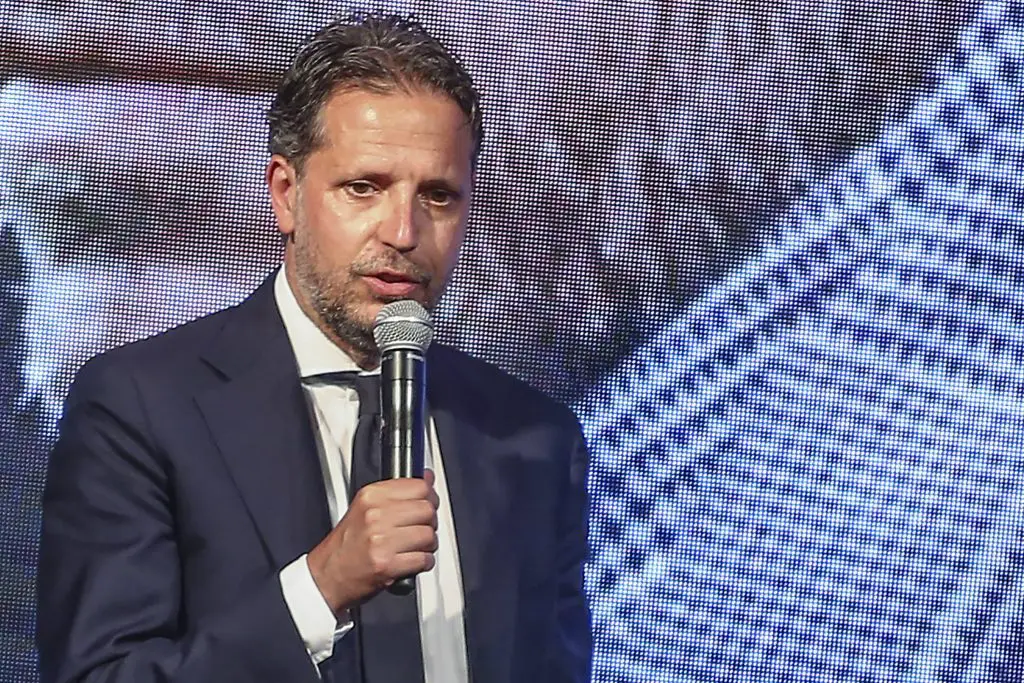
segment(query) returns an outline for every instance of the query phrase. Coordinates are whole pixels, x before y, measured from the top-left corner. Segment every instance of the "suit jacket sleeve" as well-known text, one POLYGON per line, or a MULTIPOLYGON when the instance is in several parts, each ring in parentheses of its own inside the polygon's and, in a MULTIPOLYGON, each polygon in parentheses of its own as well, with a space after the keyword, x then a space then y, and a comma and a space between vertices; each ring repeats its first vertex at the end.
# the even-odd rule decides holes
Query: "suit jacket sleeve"
POLYGON ((320 680, 288 613, 275 572, 245 588, 236 604, 188 629, 180 607, 182 586, 169 463, 152 441, 137 385, 128 371, 93 361, 82 370, 67 400, 59 438, 51 454, 43 502, 43 522, 38 579, 37 639, 42 683, 146 683, 315 682, 320 680))
POLYGON ((588 526, 589 500, 587 491, 588 452, 578 420, 572 417, 573 434, 566 493, 562 500, 559 522, 559 543, 556 559, 558 578, 558 590, 556 614, 557 646, 551 650, 551 680, 559 683, 589 683, 591 677, 592 655, 592 635, 591 618, 583 587, 583 567, 588 558, 588 526))

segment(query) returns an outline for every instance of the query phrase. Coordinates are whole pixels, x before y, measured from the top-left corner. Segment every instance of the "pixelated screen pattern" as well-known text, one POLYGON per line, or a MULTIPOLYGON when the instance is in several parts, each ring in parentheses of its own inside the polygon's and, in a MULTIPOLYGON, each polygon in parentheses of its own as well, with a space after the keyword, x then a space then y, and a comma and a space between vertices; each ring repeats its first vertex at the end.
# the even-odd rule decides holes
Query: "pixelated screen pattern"
MULTIPOLYGON (((471 237, 441 315, 442 336, 573 403, 591 444, 592 552, 586 578, 595 624, 595 681, 1011 681, 1022 676, 1022 448, 1024 444, 1024 258, 1024 3, 986 2, 966 7, 947 22, 950 39, 925 59, 923 33, 893 46, 923 72, 903 106, 877 107, 878 126, 846 139, 840 153, 815 156, 779 202, 712 182, 711 197, 737 198, 728 219, 696 208, 700 195, 662 195, 692 162, 701 174, 743 148, 705 140, 686 156, 686 128, 630 114, 630 128, 606 155, 604 122, 620 131, 614 109, 645 111, 642 88, 623 87, 607 100, 597 92, 558 130, 542 97, 533 105, 503 73, 521 74, 527 94, 543 92, 552 77, 573 83, 632 64, 611 47, 587 55, 573 49, 599 25, 623 42, 639 35, 679 63, 648 63, 681 92, 691 86, 688 52, 668 43, 672 31, 649 28, 673 12, 689 21, 681 3, 623 3, 621 16, 593 3, 504 3, 460 4, 434 21, 463 51, 480 78, 494 129, 481 161, 481 186, 471 237), (613 295, 677 281, 669 265, 680 250, 691 255, 691 282, 638 301, 613 295), (603 213, 586 213, 605 177, 620 201, 603 213), (711 224, 699 237, 714 248, 705 259, 679 230, 711 224), (553 174, 580 204, 558 204, 553 174), (529 31, 524 16, 548 28, 542 41, 529 31), (641 181, 655 188, 656 198, 633 192, 641 181)), ((32 65, 31 50, 0 66, 0 140, 7 170, 0 181, 0 681, 34 681, 32 594, 45 456, 68 382, 88 356, 239 300, 275 266, 280 252, 261 185, 265 108, 273 82, 243 46, 255 34, 286 53, 321 17, 298 11, 253 13, 253 29, 234 42, 198 28, 150 39, 146 22, 110 24, 111 41, 145 48, 119 51, 107 69, 78 57, 73 36, 46 43, 45 10, 0 1, 19 20, 0 39, 44 40, 45 65, 32 65), (227 74, 193 77, 217 50, 230 55, 227 74), (71 66, 47 72, 65 54, 71 66)), ((752 96, 773 111, 788 107, 774 87, 776 67, 752 96)), ((232 16, 226 3, 167 4, 167 11, 232 16)), ((785 32, 766 5, 735 25, 785 32)), ((722 94, 729 122, 749 119, 743 95, 722 94)), ((927 4, 895 3, 894 27, 927 4)), ((792 151, 757 146, 773 169, 792 151)), ((741 11, 723 3, 693 3, 710 15, 741 11)), ((829 4, 873 13, 878 3, 829 4)), ((842 117, 824 116, 822 127, 841 129, 842 117)), ((811 15, 822 5, 809 0, 795 4, 811 15)), ((796 29, 792 40, 812 42, 812 33, 796 29)), ((395 9, 431 11, 411 2, 395 9)))
POLYGON ((1021 7, 992 4, 966 33, 940 74, 935 91, 792 209, 758 258, 733 273, 636 353, 582 410, 595 457, 594 557, 589 577, 599 625, 598 678, 635 680, 940 681, 1016 680, 1021 618, 1022 375, 1024 302, 1021 264, 1024 132, 1021 106, 1021 7))

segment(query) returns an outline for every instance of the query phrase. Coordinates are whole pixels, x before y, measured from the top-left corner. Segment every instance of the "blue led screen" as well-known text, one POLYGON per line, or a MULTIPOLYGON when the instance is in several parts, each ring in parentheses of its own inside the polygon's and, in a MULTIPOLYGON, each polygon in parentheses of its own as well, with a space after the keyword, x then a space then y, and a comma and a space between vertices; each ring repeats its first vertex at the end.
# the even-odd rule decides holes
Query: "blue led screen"
MULTIPOLYGON (((445 339, 498 364, 575 406, 592 447, 592 556, 586 579, 595 621, 595 681, 1017 681, 1024 673, 1021 486, 1024 406, 1024 220, 1024 3, 806 2, 783 7, 733 2, 659 3, 406 3, 389 7, 418 13, 462 54, 485 92, 488 131, 471 234, 440 318, 445 339)), ((87 356, 238 300, 272 269, 280 255, 260 178, 265 157, 262 115, 276 74, 300 37, 342 7, 261 6, 240 20, 229 3, 163 3, 163 19, 138 9, 0 2, 0 100, 0 399, 0 681, 34 681, 31 609, 39 501, 46 451, 69 380, 87 356)))
POLYGON ((602 629, 598 678, 629 672, 629 680, 1008 681, 1020 678, 1022 524, 1024 304, 1022 263, 1024 112, 1021 108, 1021 7, 993 3, 963 35, 958 49, 938 71, 935 89, 792 208, 757 257, 730 274, 624 363, 621 371, 594 391, 583 412, 595 453, 595 557, 589 577, 602 629))

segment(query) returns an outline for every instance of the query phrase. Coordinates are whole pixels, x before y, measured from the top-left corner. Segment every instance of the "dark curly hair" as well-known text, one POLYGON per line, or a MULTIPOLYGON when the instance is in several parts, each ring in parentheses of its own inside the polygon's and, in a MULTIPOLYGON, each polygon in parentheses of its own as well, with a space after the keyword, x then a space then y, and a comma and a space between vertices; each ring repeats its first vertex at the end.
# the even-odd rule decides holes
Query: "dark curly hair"
POLYGON ((474 138, 474 164, 483 135, 479 96, 470 76, 458 59, 413 18, 375 13, 360 13, 333 21, 313 34, 301 47, 281 80, 274 100, 267 114, 270 153, 284 156, 301 174, 307 157, 322 143, 321 111, 331 95, 344 87, 382 93, 420 88, 450 97, 465 114, 474 138))

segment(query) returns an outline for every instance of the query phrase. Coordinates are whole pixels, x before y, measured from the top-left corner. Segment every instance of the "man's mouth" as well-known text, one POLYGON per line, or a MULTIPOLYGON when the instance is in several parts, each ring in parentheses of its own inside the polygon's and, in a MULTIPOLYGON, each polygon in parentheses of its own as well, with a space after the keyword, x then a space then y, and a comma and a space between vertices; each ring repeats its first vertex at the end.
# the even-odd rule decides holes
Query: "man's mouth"
POLYGON ((381 271, 369 274, 369 276, 380 280, 387 283, 400 283, 423 284, 422 280, 413 276, 396 271, 381 271))
POLYGON ((384 298, 408 298, 426 283, 423 279, 397 271, 383 270, 361 276, 373 292, 377 295, 384 298))

